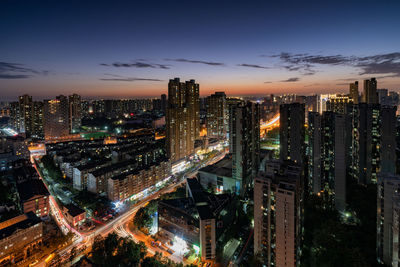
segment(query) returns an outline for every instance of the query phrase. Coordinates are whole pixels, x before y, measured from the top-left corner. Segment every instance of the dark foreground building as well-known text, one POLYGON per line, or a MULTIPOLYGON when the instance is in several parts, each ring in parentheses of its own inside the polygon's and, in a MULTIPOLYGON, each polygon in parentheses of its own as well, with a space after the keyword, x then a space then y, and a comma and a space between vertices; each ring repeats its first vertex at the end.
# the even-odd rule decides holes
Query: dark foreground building
POLYGON ((217 242, 229 223, 233 220, 234 212, 231 208, 231 195, 227 194, 216 195, 205 192, 196 178, 187 179, 187 198, 163 200, 158 203, 158 231, 172 239, 178 237, 186 241, 189 246, 199 246, 202 260, 210 260, 215 258, 217 242))

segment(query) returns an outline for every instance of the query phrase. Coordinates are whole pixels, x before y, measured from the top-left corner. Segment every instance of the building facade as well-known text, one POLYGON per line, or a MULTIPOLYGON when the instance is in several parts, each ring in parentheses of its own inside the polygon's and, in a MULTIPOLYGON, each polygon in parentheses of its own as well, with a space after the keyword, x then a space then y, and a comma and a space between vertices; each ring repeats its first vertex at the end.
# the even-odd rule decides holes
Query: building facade
POLYGON ((181 82, 179 78, 174 79, 169 81, 168 88, 168 101, 166 119, 166 131, 167 153, 172 163, 188 157, 194 154, 194 141, 199 138, 200 132, 200 115, 199 92, 199 84, 196 84, 194 80, 186 81, 185 83, 181 82))
POLYGON ((215 94, 208 96, 206 100, 207 110, 206 129, 207 127, 207 137, 212 138, 217 138, 223 140, 227 138, 228 116, 228 111, 226 101, 226 96, 224 92, 215 92, 215 94))
POLYGON ((289 104, 282 104, 280 107, 280 160, 291 160, 301 165, 303 163, 305 155, 305 145, 304 141, 305 135, 305 109, 304 104, 296 103, 289 104))
POLYGON ((231 106, 229 111, 230 141, 230 152, 232 155, 232 178, 236 180, 236 188, 235 192, 238 194, 243 194, 253 184, 253 180, 258 171, 260 159, 260 112, 259 105, 251 102, 247 102, 231 106))
POLYGON ((81 96, 76 94, 74 94, 69 96, 69 129, 70 133, 75 133, 80 131, 82 117, 81 96))
POLYGON ((147 168, 117 175, 112 177, 108 179, 108 185, 107 194, 108 198, 112 201, 122 201, 126 200, 135 195, 140 193, 149 188, 153 186, 167 178, 171 175, 171 164, 167 159, 166 161, 162 161, 158 164, 152 165, 147 168))
POLYGON ((260 255, 264 266, 300 266, 302 231, 303 209, 302 205, 303 201, 303 185, 301 175, 301 167, 292 161, 285 161, 274 160, 266 162, 265 172, 260 172, 255 179, 254 188, 254 254, 260 255))
POLYGON ((380 163, 381 163, 380 170, 381 173, 387 173, 392 174, 396 173, 396 120, 396 114, 397 106, 381 106, 381 110, 380 114, 381 122, 380 128, 381 132, 381 136, 380 163))
POLYGON ((68 135, 69 131, 68 100, 66 96, 61 95, 56 97, 56 99, 50 100, 44 100, 44 131, 45 139, 48 140, 57 139, 68 135))
POLYGON ((399 192, 400 188, 400 176, 396 175, 383 174, 378 176, 377 191, 377 258, 378 262, 383 263, 387 265, 392 265, 393 253, 393 213, 396 200, 395 194, 399 192))
POLYGON ((344 211, 346 207, 346 131, 346 115, 327 111, 323 113, 321 126, 322 156, 322 166, 321 171, 322 189, 328 193, 332 197, 332 201, 337 209, 340 211, 344 211))
POLYGON ((158 206, 158 231, 163 235, 173 240, 176 238, 183 239, 188 247, 198 247, 202 261, 215 260, 217 246, 223 246, 226 244, 218 244, 219 239, 226 229, 225 225, 231 223, 235 215, 234 205, 232 205, 232 196, 228 194, 213 195, 204 191, 197 179, 187 179, 187 197, 183 198, 163 200, 159 201, 158 206))
POLYGON ((377 86, 377 82, 375 78, 371 78, 370 80, 364 80, 364 86, 363 90, 362 101, 363 103, 372 104, 378 104, 377 86))
POLYGON ((28 257, 34 249, 40 248, 43 237, 43 223, 34 213, 30 212, 0 223, 0 265, 16 265, 16 263, 28 257))
POLYGON ((353 82, 355 83, 350 83, 349 87, 349 95, 351 99, 354 104, 358 104, 359 102, 359 94, 358 85, 358 81, 353 82))
POLYGON ((308 176, 309 174, 308 185, 309 191, 315 194, 319 193, 322 189, 321 169, 322 165, 322 155, 321 130, 322 132, 321 123, 321 114, 317 112, 308 112, 308 134, 309 138, 307 150, 308 160, 308 176))
POLYGON ((17 189, 19 197, 21 202, 21 206, 24 213, 32 212, 40 218, 49 216, 50 211, 49 200, 50 194, 44 184, 42 180, 38 179, 31 179, 24 182, 17 184, 17 189))

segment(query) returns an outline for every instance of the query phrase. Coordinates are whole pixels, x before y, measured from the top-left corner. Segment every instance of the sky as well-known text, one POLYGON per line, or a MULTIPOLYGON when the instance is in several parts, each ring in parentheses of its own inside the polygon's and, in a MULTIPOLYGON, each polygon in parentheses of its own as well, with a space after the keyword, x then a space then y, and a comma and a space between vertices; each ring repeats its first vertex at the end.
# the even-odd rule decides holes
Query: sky
POLYGON ((397 91, 400 87, 400 1, 201 1, 34 1, 2 0, 0 4, 0 100, 11 100, 24 93, 32 95, 37 99, 53 97, 57 95, 77 93, 86 98, 120 98, 153 97, 167 92, 168 80, 178 76, 183 80, 195 79, 200 85, 200 93, 204 96, 217 91, 224 91, 229 95, 259 95, 293 93, 302 94, 346 92, 351 81, 377 77, 379 87, 397 91))

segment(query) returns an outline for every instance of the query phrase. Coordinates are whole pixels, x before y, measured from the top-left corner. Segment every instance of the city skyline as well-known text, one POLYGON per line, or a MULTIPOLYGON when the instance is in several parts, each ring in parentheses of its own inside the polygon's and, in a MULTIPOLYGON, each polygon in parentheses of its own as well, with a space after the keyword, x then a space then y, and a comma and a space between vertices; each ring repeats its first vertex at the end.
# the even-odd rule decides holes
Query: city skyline
POLYGON ((167 92, 167 82, 172 77, 180 77, 184 80, 194 79, 201 84, 201 96, 209 95, 216 91, 225 91, 228 96, 294 93, 301 94, 336 92, 348 92, 348 83, 376 77, 379 81, 378 88, 400 89, 400 36, 394 33, 400 26, 396 11, 397 3, 379 5, 373 2, 332 4, 312 2, 291 5, 288 9, 285 5, 256 2, 252 5, 221 2, 217 3, 205 2, 199 4, 178 2, 153 4, 119 2, 111 7, 106 1, 61 3, 40 3, 5 1, 1 5, 3 22, 0 26, 0 33, 7 37, 0 45, 0 80, 1 100, 15 100, 19 94, 31 94, 35 99, 52 98, 57 95, 77 93, 86 98, 115 98, 154 97, 167 92), (376 16, 364 16, 373 9, 376 16))
POLYGON ((274 1, 145 1, 111 0, 30 1, 2 0, 0 4, 0 137, 0 266, 98 266, 187 267, 248 266, 291 267, 328 266, 400 266, 400 34, 400 1, 274 1))

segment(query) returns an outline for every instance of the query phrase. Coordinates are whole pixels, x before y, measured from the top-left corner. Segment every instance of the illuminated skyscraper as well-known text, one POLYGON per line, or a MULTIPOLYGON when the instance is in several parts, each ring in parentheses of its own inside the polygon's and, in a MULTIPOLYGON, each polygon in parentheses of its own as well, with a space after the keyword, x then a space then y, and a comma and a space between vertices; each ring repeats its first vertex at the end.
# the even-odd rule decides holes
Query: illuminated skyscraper
POLYGON ((346 124, 346 119, 345 115, 327 111, 323 113, 321 127, 322 164, 321 171, 322 189, 328 193, 337 209, 341 211, 345 210, 346 204, 346 124))
POLYGON ((350 83, 350 93, 349 95, 352 100, 354 104, 358 104, 359 102, 359 96, 358 85, 358 81, 353 82, 355 83, 350 83))
POLYGON ((33 123, 32 130, 32 134, 30 134, 34 137, 43 138, 44 136, 44 131, 43 127, 44 121, 44 105, 42 101, 34 101, 33 104, 33 115, 32 119, 33 123))
POLYGON ((166 119, 166 133, 167 153, 172 163, 194 154, 194 143, 197 138, 199 138, 200 130, 200 123, 199 90, 199 84, 196 84, 194 80, 187 81, 184 83, 180 82, 180 78, 170 79, 168 86, 168 101, 166 119))
POLYGON ((308 184, 310 192, 316 194, 322 190, 321 171, 322 163, 321 152, 322 154, 321 139, 321 114, 317 112, 308 112, 308 136, 309 138, 307 150, 308 160, 308 176, 309 174, 308 184))
POLYGON ((20 116, 20 126, 19 131, 23 133, 26 133, 28 137, 30 135, 32 131, 32 127, 33 105, 32 96, 26 95, 24 95, 19 97, 19 102, 20 116))
POLYGON ((309 161, 308 165, 309 185, 310 190, 315 194, 323 190, 328 194, 338 210, 344 210, 346 202, 346 162, 347 158, 346 150, 348 145, 347 138, 350 133, 349 129, 346 124, 346 115, 329 111, 325 111, 322 115, 314 112, 309 114, 308 131, 309 140, 308 153, 309 161))
POLYGON ((352 100, 349 96, 345 95, 337 95, 329 98, 329 99, 326 103, 326 111, 330 111, 342 114, 345 114, 347 109, 348 103, 350 103, 352 100))
POLYGON ((236 193, 245 193, 247 189, 251 187, 254 178, 258 171, 260 158, 260 116, 259 105, 251 102, 246 102, 231 106, 229 111, 230 139, 230 152, 232 155, 232 177, 236 182, 236 193))
POLYGON ((228 125, 227 118, 228 117, 227 112, 226 96, 224 92, 217 92, 207 97, 207 118, 206 122, 207 126, 207 136, 220 139, 225 139, 227 136, 227 129, 228 125))
POLYGON ((377 86, 377 82, 375 78, 371 78, 370 80, 364 80, 364 88, 362 98, 363 101, 362 102, 370 104, 376 104, 378 103, 377 86))
POLYGON ((356 165, 358 169, 356 176, 360 183, 367 184, 372 183, 376 183, 377 179, 377 175, 379 171, 381 158, 380 156, 381 148, 380 142, 381 140, 381 131, 380 127, 381 123, 380 114, 380 104, 370 104, 362 103, 358 105, 357 130, 358 136, 355 136, 357 144, 356 165))
POLYGON ((69 127, 68 104, 68 100, 66 96, 61 95, 56 97, 56 99, 50 100, 44 100, 44 131, 45 139, 56 139, 65 136, 69 135, 69 127))
POLYGON ((76 94, 74 94, 69 96, 69 131, 72 133, 79 132, 81 126, 82 114, 81 100, 81 96, 76 94))
POLYGON ((259 254, 263 262, 263 266, 286 266, 291 267, 300 266, 301 244, 302 240, 303 200, 304 195, 302 179, 301 178, 302 168, 296 164, 290 161, 285 161, 273 160, 265 162, 265 171, 258 174, 254 182, 254 254, 259 254))

